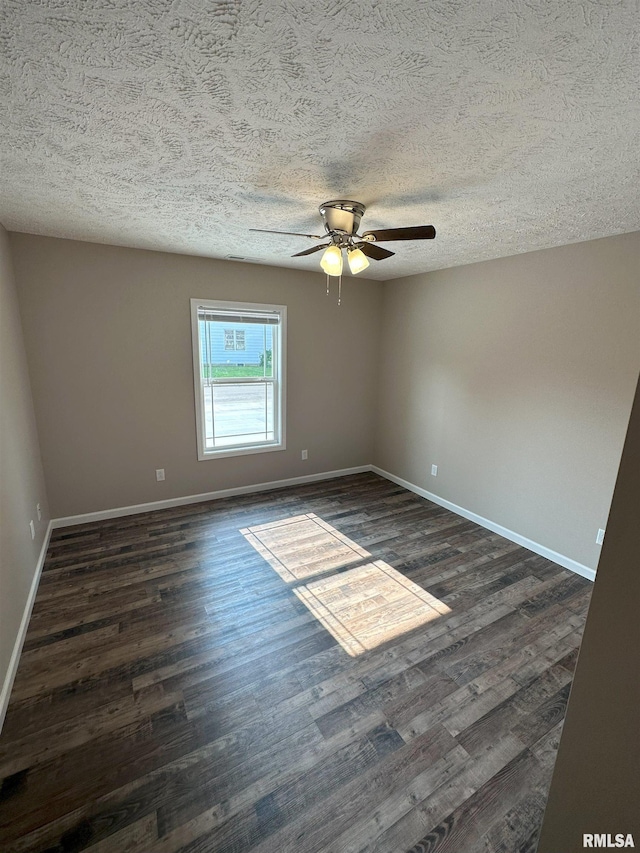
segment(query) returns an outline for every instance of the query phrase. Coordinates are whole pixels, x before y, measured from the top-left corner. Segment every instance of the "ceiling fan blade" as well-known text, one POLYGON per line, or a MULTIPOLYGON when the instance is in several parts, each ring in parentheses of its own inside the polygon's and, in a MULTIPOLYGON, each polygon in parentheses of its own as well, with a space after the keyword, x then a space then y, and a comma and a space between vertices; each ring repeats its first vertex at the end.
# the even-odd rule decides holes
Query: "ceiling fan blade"
POLYGON ((294 236, 302 236, 307 237, 313 239, 324 239, 327 235, 319 235, 305 234, 297 232, 289 232, 263 229, 251 228, 248 230, 257 232, 275 234, 280 234, 294 236))
POLYGON ((372 236, 375 241, 388 241, 426 239, 431 239, 435 238, 436 234, 435 228, 430 225, 412 227, 387 229, 367 231, 363 233, 363 237, 372 236))
POLYGON ((376 260, 382 260, 394 255, 395 253, 372 243, 363 242, 355 245, 367 256, 376 260))
POLYGON ((320 245, 314 246, 306 250, 304 250, 291 256, 296 257, 308 255, 316 252, 321 250, 330 245, 329 243, 325 243, 320 245))

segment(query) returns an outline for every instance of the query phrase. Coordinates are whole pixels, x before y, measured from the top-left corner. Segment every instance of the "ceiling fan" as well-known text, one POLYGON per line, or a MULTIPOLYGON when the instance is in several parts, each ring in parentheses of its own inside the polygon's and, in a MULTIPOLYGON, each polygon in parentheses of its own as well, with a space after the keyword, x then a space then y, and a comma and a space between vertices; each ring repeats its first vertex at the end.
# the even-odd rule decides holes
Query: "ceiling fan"
POLYGON ((361 235, 357 233, 363 215, 366 209, 365 205, 359 202, 348 200, 331 200, 320 205, 319 211, 323 219, 325 234, 320 235, 252 228, 253 231, 306 237, 315 240, 329 240, 295 254, 291 257, 305 256, 325 249, 320 264, 327 275, 341 277, 343 268, 343 249, 346 253, 348 266, 352 274, 357 274, 369 266, 369 258, 377 261, 392 257, 395 253, 375 244, 389 241, 433 239, 436 235, 435 229, 432 225, 364 231, 361 235))

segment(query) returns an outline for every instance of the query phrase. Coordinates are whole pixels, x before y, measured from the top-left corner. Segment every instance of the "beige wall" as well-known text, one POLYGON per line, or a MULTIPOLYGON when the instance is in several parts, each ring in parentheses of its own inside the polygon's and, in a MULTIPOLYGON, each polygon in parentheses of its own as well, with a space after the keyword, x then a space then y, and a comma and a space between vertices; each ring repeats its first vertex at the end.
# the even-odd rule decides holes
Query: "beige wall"
POLYGON ((11 234, 45 473, 54 518, 357 466, 372 461, 375 393, 375 362, 379 336, 381 284, 345 277, 343 305, 337 308, 335 294, 327 299, 323 274, 17 234, 11 234), (191 297, 284 304, 288 305, 287 450, 206 461, 197 461, 189 301, 191 297), (166 468, 166 482, 156 483, 155 468, 166 468), (309 461, 301 462, 301 449, 308 449, 309 461))
MULTIPOLYGON (((0 225, 0 691, 4 683, 49 521, 49 512, 43 476, 19 311, 7 232, 0 225), (28 527, 30 519, 34 520, 36 535, 33 541, 28 527), (40 502, 43 513, 42 521, 37 520, 36 506, 40 502)), ((0 718, 4 709, 0 706, 0 718)))
POLYGON ((401 279, 382 284, 346 277, 343 307, 324 295, 324 276, 311 273, 17 234, 11 235, 46 478, 54 518, 372 463, 589 567, 596 567, 600 549, 595 543, 596 530, 605 524, 640 360, 640 288, 638 281, 640 234, 631 234, 401 279), (199 462, 196 457, 189 310, 191 296, 283 303, 289 306, 287 451, 199 462), (154 471, 164 466, 168 480, 156 484, 154 471), (438 478, 429 476, 431 463, 439 464, 438 478), (309 449, 309 462, 299 460, 302 448, 309 449), (372 435, 377 412, 377 441, 372 435))
POLYGON ((384 284, 381 382, 375 464, 386 470, 586 566, 595 569, 600 552, 595 540, 598 528, 605 526, 640 363, 640 232, 434 272, 384 284), (431 463, 439 465, 437 478, 430 475, 431 463))
POLYGON ((537 853, 577 853, 584 850, 582 833, 632 834, 636 849, 640 844, 640 737, 638 731, 640 688, 638 657, 640 646, 640 619, 638 615, 640 596, 640 526, 637 521, 640 502, 640 386, 639 382, 614 493, 608 526, 569 702, 537 853))

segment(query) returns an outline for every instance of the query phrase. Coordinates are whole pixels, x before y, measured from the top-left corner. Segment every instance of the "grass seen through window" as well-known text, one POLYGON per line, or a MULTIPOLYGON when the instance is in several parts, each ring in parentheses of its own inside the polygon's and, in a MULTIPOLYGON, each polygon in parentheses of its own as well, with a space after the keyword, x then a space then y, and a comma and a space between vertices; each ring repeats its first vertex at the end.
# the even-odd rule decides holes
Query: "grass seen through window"
POLYGON ((238 377, 242 378, 253 377, 270 377, 273 375, 271 363, 267 366, 266 371, 261 365, 239 365, 226 364, 222 365, 203 365, 203 378, 221 378, 238 377))

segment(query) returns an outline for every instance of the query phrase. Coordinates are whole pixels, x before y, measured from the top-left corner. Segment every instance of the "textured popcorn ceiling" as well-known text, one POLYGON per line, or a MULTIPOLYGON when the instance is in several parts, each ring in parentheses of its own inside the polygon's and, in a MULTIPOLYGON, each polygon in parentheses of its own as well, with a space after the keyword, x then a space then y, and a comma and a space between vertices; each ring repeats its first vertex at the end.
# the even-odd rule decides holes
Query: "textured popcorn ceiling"
POLYGON ((357 0, 268 0, 0 0, 0 101, 1 147, 0 221, 11 230, 216 257, 243 256, 266 263, 317 270, 319 255, 291 260, 288 256, 312 244, 303 238, 251 234, 253 227, 322 233, 317 205, 331 198, 357 199, 368 205, 361 228, 435 224, 436 241, 386 244, 397 256, 371 265, 365 276, 383 279, 640 229, 639 158, 640 10, 637 0, 357 0))

